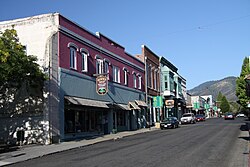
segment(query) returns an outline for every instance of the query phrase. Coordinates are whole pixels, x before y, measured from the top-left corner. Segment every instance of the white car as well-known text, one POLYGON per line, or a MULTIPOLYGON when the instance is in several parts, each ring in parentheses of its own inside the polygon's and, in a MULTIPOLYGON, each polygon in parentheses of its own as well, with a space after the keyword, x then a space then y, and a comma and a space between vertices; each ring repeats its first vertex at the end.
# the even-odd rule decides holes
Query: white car
POLYGON ((196 123, 196 121, 195 117, 193 113, 186 113, 182 115, 181 120, 181 124, 191 123, 189 124, 193 123, 196 123))
POLYGON ((241 113, 239 113, 239 115, 238 113, 236 117, 245 117, 245 115, 241 113))

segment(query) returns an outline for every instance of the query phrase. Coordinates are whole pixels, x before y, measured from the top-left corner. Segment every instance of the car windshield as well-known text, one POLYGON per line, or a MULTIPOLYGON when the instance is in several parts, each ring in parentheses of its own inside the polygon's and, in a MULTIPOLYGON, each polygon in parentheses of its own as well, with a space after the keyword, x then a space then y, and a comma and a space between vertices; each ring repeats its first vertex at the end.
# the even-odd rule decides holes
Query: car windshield
POLYGON ((164 121, 169 121, 173 120, 173 118, 165 118, 164 121))
POLYGON ((189 114, 184 114, 183 117, 191 117, 193 115, 189 114))
POLYGON ((203 115, 197 115, 195 116, 199 118, 204 117, 203 115))

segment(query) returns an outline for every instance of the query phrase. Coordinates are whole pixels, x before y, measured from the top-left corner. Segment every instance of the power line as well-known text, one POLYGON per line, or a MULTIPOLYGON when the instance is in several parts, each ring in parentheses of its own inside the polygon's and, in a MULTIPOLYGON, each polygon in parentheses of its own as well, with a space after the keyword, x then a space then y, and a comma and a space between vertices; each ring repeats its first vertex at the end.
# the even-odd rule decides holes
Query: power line
POLYGON ((185 29, 172 32, 166 34, 166 35, 170 35, 179 33, 191 31, 200 30, 210 27, 215 26, 217 25, 226 23, 236 21, 247 18, 248 17, 250 17, 250 14, 242 16, 229 19, 227 19, 220 21, 212 23, 205 25, 195 27, 191 28, 189 28, 185 29))

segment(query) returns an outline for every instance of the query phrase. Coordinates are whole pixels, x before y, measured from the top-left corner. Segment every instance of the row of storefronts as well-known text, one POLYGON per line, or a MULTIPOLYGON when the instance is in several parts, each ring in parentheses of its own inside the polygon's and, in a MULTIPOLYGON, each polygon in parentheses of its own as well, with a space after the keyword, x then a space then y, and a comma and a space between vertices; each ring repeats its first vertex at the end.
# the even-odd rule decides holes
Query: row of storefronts
POLYGON ((65 139, 71 139, 76 137, 80 137, 92 135, 108 134, 122 131, 137 130, 135 129, 145 128, 147 124, 145 114, 146 116, 146 111, 147 107, 145 103, 142 101, 131 102, 127 105, 123 104, 111 104, 108 102, 101 102, 79 98, 66 96, 64 100, 65 100, 64 117, 64 129, 65 139))
MULTIPOLYGON (((43 68, 45 73, 48 74, 49 80, 46 85, 43 115, 38 128, 43 129, 44 135, 42 143, 46 144, 94 135, 100 135, 121 132, 119 131, 135 130, 152 126, 158 126, 160 121, 166 117, 173 116, 179 118, 186 109, 185 97, 186 85, 186 80, 178 74, 177 68, 163 57, 158 56, 146 46, 142 45, 142 50, 141 54, 134 56, 127 53, 124 47, 118 44, 109 38, 100 33, 93 33, 66 18, 58 13, 52 13, 15 20, 5 21, 0 24, 0 30, 8 29, 12 28, 16 29, 21 43, 26 46, 28 55, 36 55, 38 59, 38 64, 43 68)), ((36 133, 35 127, 28 128, 23 125, 16 125, 21 126, 30 133, 36 133)), ((28 118, 32 120, 32 115, 28 118)))

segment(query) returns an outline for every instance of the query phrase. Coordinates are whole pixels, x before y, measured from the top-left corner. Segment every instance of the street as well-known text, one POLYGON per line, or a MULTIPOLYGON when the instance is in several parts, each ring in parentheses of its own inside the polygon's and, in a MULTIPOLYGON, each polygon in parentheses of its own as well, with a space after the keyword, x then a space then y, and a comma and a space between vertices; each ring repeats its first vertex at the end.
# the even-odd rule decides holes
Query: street
POLYGON ((248 138, 244 118, 238 118, 234 120, 225 120, 222 118, 217 118, 215 119, 209 119, 205 121, 190 125, 183 125, 179 128, 175 129, 159 130, 118 139, 104 142, 85 147, 70 150, 19 163, 9 166, 33 166, 40 167, 69 166, 73 167, 88 166, 112 167, 121 166, 134 166, 139 167, 144 166, 167 167, 165 166, 184 167, 200 166, 205 167, 217 166, 224 167, 237 166, 241 167, 248 166, 248 159, 249 155, 248 144, 248 138))

